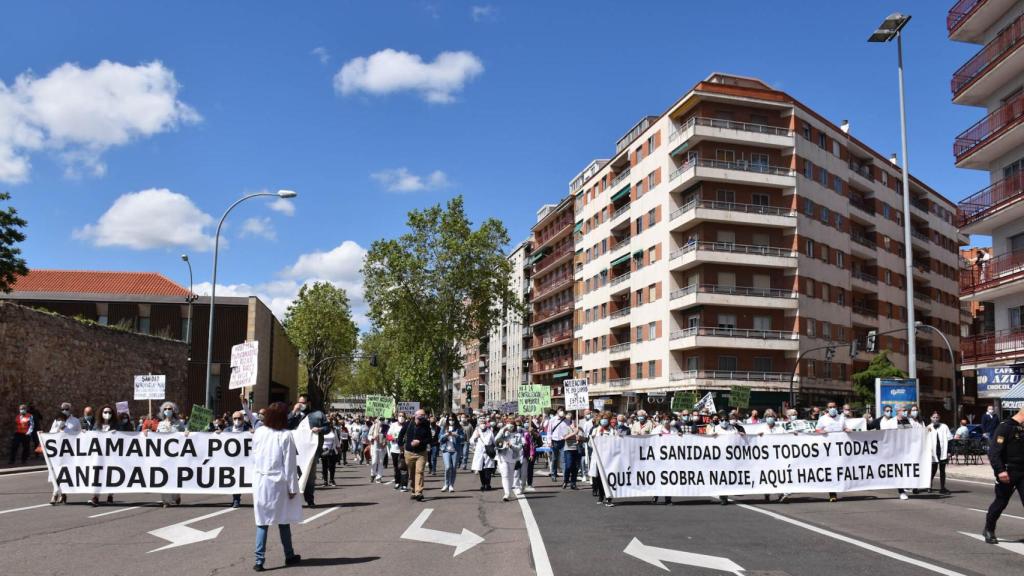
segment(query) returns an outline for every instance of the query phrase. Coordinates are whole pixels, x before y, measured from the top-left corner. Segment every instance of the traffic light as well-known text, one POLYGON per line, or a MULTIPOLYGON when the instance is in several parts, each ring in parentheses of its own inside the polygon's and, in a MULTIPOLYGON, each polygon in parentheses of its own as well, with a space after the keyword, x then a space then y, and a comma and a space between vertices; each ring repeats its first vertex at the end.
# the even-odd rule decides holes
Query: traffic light
POLYGON ((858 339, 854 338, 849 344, 849 354, 851 359, 856 358, 860 350, 860 343, 858 339))
POLYGON ((836 348, 834 344, 830 344, 826 349, 825 353, 825 357, 826 361, 831 362, 835 354, 836 348))
POLYGON ((876 352, 877 344, 877 330, 870 330, 867 335, 866 344, 866 350, 869 352, 876 352))

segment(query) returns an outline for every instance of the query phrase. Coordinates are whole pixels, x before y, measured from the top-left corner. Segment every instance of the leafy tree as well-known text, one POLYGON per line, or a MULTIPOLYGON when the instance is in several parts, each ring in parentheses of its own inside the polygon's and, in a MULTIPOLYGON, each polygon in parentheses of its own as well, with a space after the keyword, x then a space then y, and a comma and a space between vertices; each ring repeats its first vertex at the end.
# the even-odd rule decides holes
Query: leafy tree
MULTIPOLYGON (((12 206, 8 206, 6 210, 0 210, 0 292, 4 293, 9 292, 17 277, 26 275, 28 271, 25 261, 20 255, 22 251, 15 245, 25 240, 25 234, 20 230, 26 226, 27 222, 18 216, 16 209, 12 206)), ((0 192, 0 201, 10 201, 10 195, 5 192, 0 192)))
POLYGON ((871 361, 865 370, 852 374, 854 385, 854 392, 869 406, 873 406, 875 402, 874 389, 876 378, 905 378, 907 374, 892 364, 888 357, 888 350, 881 350, 871 361))
POLYGON ((321 410, 329 399, 337 378, 351 372, 352 356, 357 347, 358 329, 352 318, 350 302, 345 290, 326 282, 316 282, 312 286, 304 285, 300 290, 297 298, 287 310, 284 325, 289 338, 298 349, 303 370, 305 374, 307 394, 313 408, 321 410))
POLYGON ((407 224, 409 231, 398 238, 375 241, 371 246, 363 266, 365 292, 374 329, 381 334, 392 353, 389 359, 404 383, 410 383, 415 391, 425 395, 415 399, 425 403, 438 398, 440 407, 449 406, 451 398, 439 394, 440 390, 449 390, 452 373, 463 365, 458 343, 484 336, 499 323, 503 309, 522 308, 510 287, 511 265, 503 252, 510 239, 501 220, 487 219, 475 230, 465 213, 463 199, 459 195, 445 205, 409 212, 407 224))

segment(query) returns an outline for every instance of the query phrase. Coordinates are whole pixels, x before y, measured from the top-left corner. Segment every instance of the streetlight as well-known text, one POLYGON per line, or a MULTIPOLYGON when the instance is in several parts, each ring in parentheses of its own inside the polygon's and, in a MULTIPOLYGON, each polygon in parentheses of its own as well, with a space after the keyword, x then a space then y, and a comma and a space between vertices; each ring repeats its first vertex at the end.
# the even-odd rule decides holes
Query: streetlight
MULTIPOLYGON (((897 12, 889 15, 869 38, 868 42, 884 43, 896 38, 898 55, 898 76, 902 158, 902 187, 906 289, 907 327, 916 326, 914 308, 913 256, 911 230, 911 213, 907 143, 902 51, 902 30, 912 17, 897 12)), ((916 343, 912 335, 908 335, 908 376, 913 379, 917 378, 916 355, 916 343)))
POLYGON ((212 356, 214 325, 215 304, 219 243, 219 236, 224 222, 229 213, 239 204, 252 198, 264 196, 275 196, 281 198, 294 198, 298 194, 291 190, 282 189, 275 193, 263 192, 246 195, 239 199, 229 206, 220 219, 215 236, 215 243, 210 303, 208 334, 208 345, 206 367, 205 406, 212 409, 213 404, 212 387, 212 356))
POLYGON ((958 412, 958 401, 955 357, 950 343, 944 333, 935 327, 920 321, 915 323, 916 328, 926 328, 939 335, 943 340, 950 355, 950 359, 953 367, 952 389, 953 387, 952 406, 954 418, 954 423, 959 423, 958 412))
POLYGON ((190 362, 192 358, 191 337, 191 328, 193 303, 198 297, 194 294, 193 285, 193 276, 191 264, 187 254, 182 254, 181 259, 187 264, 189 273, 189 293, 186 299, 188 307, 185 341, 188 346, 188 359, 190 362))

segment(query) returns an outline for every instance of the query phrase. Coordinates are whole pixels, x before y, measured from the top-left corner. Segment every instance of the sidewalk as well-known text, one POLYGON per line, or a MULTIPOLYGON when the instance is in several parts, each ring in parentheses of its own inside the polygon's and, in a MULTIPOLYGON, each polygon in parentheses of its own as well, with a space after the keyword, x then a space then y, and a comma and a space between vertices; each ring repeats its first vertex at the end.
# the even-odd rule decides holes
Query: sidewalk
POLYGON ((994 473, 986 457, 981 457, 981 464, 947 464, 946 472, 948 477, 966 480, 985 482, 990 482, 994 481, 994 473))

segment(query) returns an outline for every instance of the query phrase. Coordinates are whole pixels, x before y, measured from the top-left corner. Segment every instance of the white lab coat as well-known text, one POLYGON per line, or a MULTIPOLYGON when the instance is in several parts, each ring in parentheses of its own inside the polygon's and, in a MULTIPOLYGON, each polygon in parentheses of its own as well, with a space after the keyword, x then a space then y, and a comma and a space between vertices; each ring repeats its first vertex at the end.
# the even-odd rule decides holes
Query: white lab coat
POLYGON ((254 475, 253 506, 256 526, 263 526, 273 524, 294 524, 302 521, 302 500, 298 496, 289 498, 289 494, 299 494, 299 488, 297 468, 296 447, 290 430, 275 430, 267 426, 263 426, 255 431, 252 446, 254 475))
MULTIPOLYGON (((595 438, 601 437, 612 436, 618 435, 613 428, 603 429, 598 426, 594 428, 590 435, 592 443, 595 438)), ((599 476, 599 471, 596 453, 596 447, 595 449, 595 456, 590 459, 588 473, 591 478, 595 478, 599 476)))
POLYGON ((931 425, 927 426, 927 443, 932 462, 936 462, 948 460, 948 446, 951 435, 950 431, 947 425, 940 423, 938 430, 931 425), (938 454, 935 448, 938 443, 938 454))
POLYGON ((80 421, 77 417, 69 416, 66 420, 58 419, 54 420, 50 429, 50 433, 56 433, 63 432, 71 434, 79 434, 82 430, 80 421))
POLYGON ((479 427, 474 433, 475 440, 473 444, 474 455, 471 467, 472 471, 477 472, 486 469, 495 467, 495 460, 487 455, 486 450, 486 446, 495 444, 495 437, 493 431, 489 428, 485 430, 479 427))

